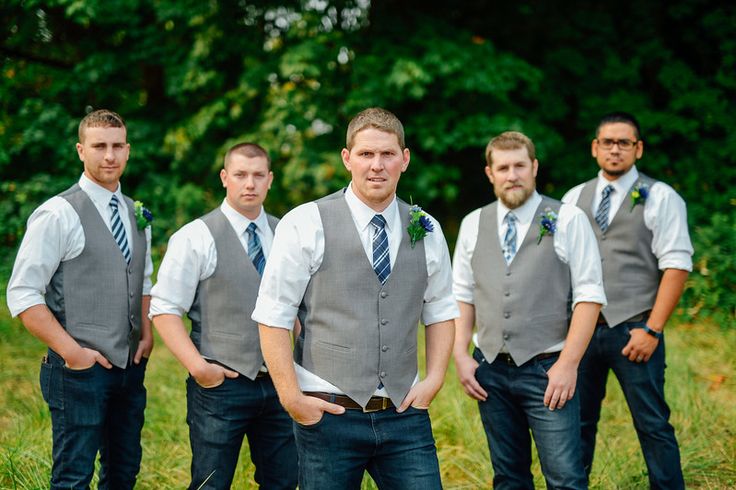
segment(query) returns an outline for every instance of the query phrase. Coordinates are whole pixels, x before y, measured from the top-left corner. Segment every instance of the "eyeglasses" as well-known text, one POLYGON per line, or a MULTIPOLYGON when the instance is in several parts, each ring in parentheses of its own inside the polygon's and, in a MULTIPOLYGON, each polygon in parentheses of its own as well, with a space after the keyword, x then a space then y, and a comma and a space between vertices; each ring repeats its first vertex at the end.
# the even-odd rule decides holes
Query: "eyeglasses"
POLYGON ((595 139, 600 147, 605 150, 609 150, 613 148, 616 144, 621 151, 628 151, 634 148, 638 141, 633 141, 626 139, 617 140, 605 138, 603 139, 595 139))

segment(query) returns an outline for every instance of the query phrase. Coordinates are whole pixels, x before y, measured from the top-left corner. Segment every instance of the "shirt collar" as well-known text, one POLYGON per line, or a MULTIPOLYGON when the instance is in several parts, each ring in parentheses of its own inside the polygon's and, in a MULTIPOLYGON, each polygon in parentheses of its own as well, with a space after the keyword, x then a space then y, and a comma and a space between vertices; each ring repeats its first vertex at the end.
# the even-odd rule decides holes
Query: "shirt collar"
POLYGON ((629 171, 614 181, 610 181, 605 178, 601 169, 598 173, 598 180, 596 186, 596 196, 600 196, 604 188, 608 185, 612 185, 616 193, 623 196, 632 187, 639 177, 638 170, 634 164, 629 171))
POLYGON ((123 197, 120 184, 119 182, 115 192, 112 192, 89 179, 83 172, 78 183, 80 187, 90 198, 94 202, 103 204, 104 206, 108 206, 114 193, 118 198, 119 203, 123 203, 123 197))
POLYGON ((355 194, 352 189, 352 182, 348 186, 345 193, 345 198, 354 220, 357 225, 359 230, 363 231, 369 225, 372 218, 377 214, 381 214, 385 219, 387 232, 390 232, 393 224, 398 214, 398 204, 395 196, 389 205, 380 213, 374 210, 360 200, 355 194))
POLYGON ((505 217, 509 211, 512 211, 517 218, 520 224, 526 224, 531 222, 534 218, 535 212, 541 201, 541 196, 535 190, 531 196, 522 205, 515 209, 511 210, 506 206, 505 206, 501 200, 498 200, 498 214, 499 224, 502 223, 505 217))
POLYGON ((268 225, 267 217, 262 205, 258 216, 255 220, 251 220, 241 214, 232 207, 227 201, 227 199, 223 199, 220 209, 223 213, 231 225, 238 236, 241 236, 252 222, 256 223, 257 227, 262 234, 268 225))

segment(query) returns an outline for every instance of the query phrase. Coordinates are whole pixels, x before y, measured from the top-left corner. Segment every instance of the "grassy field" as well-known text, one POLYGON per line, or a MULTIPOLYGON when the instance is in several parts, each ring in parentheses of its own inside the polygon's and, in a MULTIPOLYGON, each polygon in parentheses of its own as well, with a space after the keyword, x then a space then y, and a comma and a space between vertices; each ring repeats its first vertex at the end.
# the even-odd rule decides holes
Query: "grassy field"
MULTIPOLYGON (((736 330, 724 331, 712 326, 681 324, 668 329, 667 395, 673 414, 672 419, 680 442, 685 476, 689 488, 712 489, 736 488, 736 330)), ((10 319, 0 293, 0 357, 2 364, 0 371, 0 489, 48 489, 51 432, 49 414, 38 387, 38 368, 45 348, 25 331, 19 322, 10 319)), ((183 488, 187 485, 190 457, 185 419, 185 373, 159 340, 149 365, 146 383, 149 395, 143 438, 144 453, 138 488, 145 489, 183 488)), ((492 475, 485 439, 475 404, 463 394, 451 367, 444 388, 432 406, 431 413, 445 489, 475 489, 491 487, 492 475)), ((591 488, 612 489, 647 488, 646 472, 634 431, 621 391, 612 377, 604 407, 591 483, 591 488)), ((256 488, 248 453, 244 447, 234 488, 256 488)), ((545 487, 535 460, 536 486, 545 487)), ((363 488, 376 488, 367 478, 363 488)))

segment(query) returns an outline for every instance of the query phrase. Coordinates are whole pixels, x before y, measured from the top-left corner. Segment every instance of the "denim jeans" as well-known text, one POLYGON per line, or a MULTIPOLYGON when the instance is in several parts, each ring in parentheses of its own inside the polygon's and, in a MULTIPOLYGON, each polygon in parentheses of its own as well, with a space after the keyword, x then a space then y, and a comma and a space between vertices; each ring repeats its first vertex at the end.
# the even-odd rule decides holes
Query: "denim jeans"
POLYGON ((473 356, 479 365, 474 376, 488 394, 486 401, 479 403, 480 414, 488 442, 494 471, 493 485, 495 489, 534 489, 533 478, 531 471, 531 434, 534 438, 547 488, 554 489, 580 489, 587 488, 586 478, 581 459, 579 416, 579 400, 577 394, 560 409, 551 411, 542 403, 548 382, 547 371, 558 360, 557 356, 539 360, 533 359, 518 367, 498 359, 491 363, 487 362, 479 349, 475 349, 473 356))
POLYGON ((46 360, 41 364, 40 383, 42 394, 50 409, 53 441, 52 453, 53 461, 50 489, 87 489, 93 476, 96 456, 99 450, 101 464, 99 482, 99 489, 133 489, 139 471, 142 452, 140 442, 140 436, 144 421, 144 411, 146 403, 146 391, 143 383, 147 359, 143 359, 139 365, 133 364, 126 369, 117 368, 107 369, 98 364, 83 370, 73 370, 64 366, 64 360, 49 348, 46 360))
POLYGON ((651 488, 674 490, 684 488, 679 451, 674 429, 669 422, 670 411, 664 396, 665 350, 664 338, 660 339, 659 344, 647 363, 638 363, 630 361, 620 353, 630 338, 630 330, 644 325, 639 323, 624 323, 612 328, 603 324, 597 327, 581 364, 579 380, 579 388, 581 400, 581 420, 583 460, 588 475, 592 467, 597 427, 600 416, 601 405, 606 393, 606 385, 609 369, 613 371, 621 386, 632 416, 647 467, 651 488))
POLYGON ((299 490, 343 490, 360 489, 364 471, 368 471, 379 489, 412 490, 425 490, 442 489, 435 444, 428 412, 410 407, 403 413, 397 413, 395 408, 368 413, 353 409, 347 409, 344 414, 336 415, 325 413, 320 421, 313 425, 305 426, 294 423, 294 428, 299 456, 299 490))
POLYGON ((192 456, 190 489, 230 489, 243 440, 247 436, 251 458, 255 466, 255 480, 262 489, 294 489, 297 484, 297 459, 291 419, 282 407, 270 377, 266 376, 251 380, 241 375, 235 379, 226 378, 222 384, 213 388, 202 388, 191 376, 187 380, 187 421, 189 425, 192 456))

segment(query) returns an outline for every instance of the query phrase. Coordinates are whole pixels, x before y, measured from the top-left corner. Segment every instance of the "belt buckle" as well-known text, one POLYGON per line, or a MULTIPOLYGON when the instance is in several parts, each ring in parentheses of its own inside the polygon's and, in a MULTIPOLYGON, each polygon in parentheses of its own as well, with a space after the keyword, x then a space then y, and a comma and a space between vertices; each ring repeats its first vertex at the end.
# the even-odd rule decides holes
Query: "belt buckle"
MULTIPOLYGON (((369 409, 366 404, 366 407, 362 408, 363 413, 371 413, 384 410, 388 408, 389 399, 385 397, 381 397, 381 403, 380 408, 369 409)), ((370 399, 369 402, 370 404, 370 399)))

